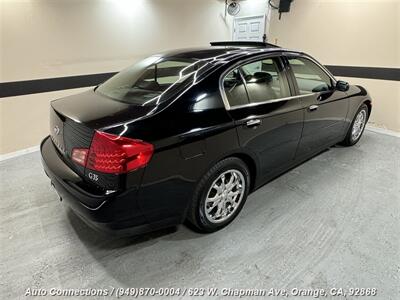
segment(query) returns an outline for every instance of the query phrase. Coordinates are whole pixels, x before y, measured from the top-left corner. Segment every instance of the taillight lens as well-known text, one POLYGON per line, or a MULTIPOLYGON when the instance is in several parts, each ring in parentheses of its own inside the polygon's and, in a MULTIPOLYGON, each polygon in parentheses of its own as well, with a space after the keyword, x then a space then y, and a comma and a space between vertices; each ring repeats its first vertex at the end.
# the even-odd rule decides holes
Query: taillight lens
MULTIPOLYGON (((118 174, 125 173, 146 166, 152 156, 154 149, 153 145, 139 140, 123 137, 98 131, 96 131, 93 138, 90 148, 86 157, 86 168, 100 172, 118 174)), ((82 152, 76 152, 78 157, 78 153, 83 155, 82 152)), ((82 149, 73 149, 76 150, 84 150, 82 149)), ((75 162, 79 163, 76 159, 75 162)))

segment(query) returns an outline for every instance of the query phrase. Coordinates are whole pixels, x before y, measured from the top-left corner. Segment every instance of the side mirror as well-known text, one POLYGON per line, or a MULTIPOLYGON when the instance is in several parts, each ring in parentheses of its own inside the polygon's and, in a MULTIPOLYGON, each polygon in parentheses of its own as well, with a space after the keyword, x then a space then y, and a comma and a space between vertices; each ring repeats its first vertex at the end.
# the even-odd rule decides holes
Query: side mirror
POLYGON ((337 81, 336 85, 336 89, 340 91, 343 91, 344 92, 349 90, 349 83, 345 81, 340 80, 338 81, 337 81))

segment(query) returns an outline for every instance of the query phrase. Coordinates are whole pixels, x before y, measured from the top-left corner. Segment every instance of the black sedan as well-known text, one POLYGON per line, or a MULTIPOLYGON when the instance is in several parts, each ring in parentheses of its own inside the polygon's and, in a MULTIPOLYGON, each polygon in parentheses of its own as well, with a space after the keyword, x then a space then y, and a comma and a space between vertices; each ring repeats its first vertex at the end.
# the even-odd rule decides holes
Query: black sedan
POLYGON ((131 234, 179 224, 187 220, 202 231, 211 232, 226 226, 237 216, 245 203, 248 194, 275 177, 337 143, 350 146, 359 141, 371 111, 371 98, 363 87, 336 80, 330 72, 309 55, 268 44, 252 42, 215 42, 208 48, 178 50, 149 57, 124 70, 97 87, 80 94, 56 100, 51 103, 50 135, 41 144, 42 159, 45 171, 59 195, 87 223, 97 228, 117 233, 131 234))

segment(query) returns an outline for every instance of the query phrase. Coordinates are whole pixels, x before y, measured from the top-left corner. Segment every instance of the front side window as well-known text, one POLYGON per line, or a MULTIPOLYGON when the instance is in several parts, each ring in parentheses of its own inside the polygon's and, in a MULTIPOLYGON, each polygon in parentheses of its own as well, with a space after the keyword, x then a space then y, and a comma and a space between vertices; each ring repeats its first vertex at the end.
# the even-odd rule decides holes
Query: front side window
POLYGON ((269 58, 247 64, 241 67, 242 72, 245 80, 250 102, 254 103, 289 97, 290 93, 289 86, 285 76, 280 67, 278 58, 269 58))
POLYGON ((298 87, 299 91, 301 95, 320 92, 332 90, 332 81, 330 77, 319 66, 313 62, 307 59, 303 58, 288 58, 290 66, 293 71, 298 87))
POLYGON ((161 58, 158 56, 153 56, 143 60, 132 66, 122 71, 111 78, 97 88, 96 92, 118 101, 134 104, 145 105, 151 105, 159 103, 163 101, 163 97, 167 99, 166 94, 170 94, 178 92, 182 87, 182 83, 194 74, 204 63, 195 59, 165 58, 161 58))

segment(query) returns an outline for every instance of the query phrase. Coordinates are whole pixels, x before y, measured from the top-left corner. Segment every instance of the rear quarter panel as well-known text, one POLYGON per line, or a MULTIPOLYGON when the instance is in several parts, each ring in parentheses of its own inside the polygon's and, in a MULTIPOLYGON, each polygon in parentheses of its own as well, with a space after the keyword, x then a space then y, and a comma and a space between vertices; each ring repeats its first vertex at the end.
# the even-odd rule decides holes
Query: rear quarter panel
MULTIPOLYGON (((125 136, 143 140, 152 143, 156 149, 149 164, 145 168, 137 200, 141 209, 148 218, 149 223, 169 219, 175 219, 176 223, 181 222, 185 216, 186 210, 193 196, 194 189, 201 178, 216 162, 225 157, 237 152, 239 147, 235 125, 225 108, 219 92, 217 74, 210 76, 190 89, 161 112, 149 118, 123 125, 126 129, 125 136)), ((122 128, 114 128, 115 132, 120 132, 122 128)))

